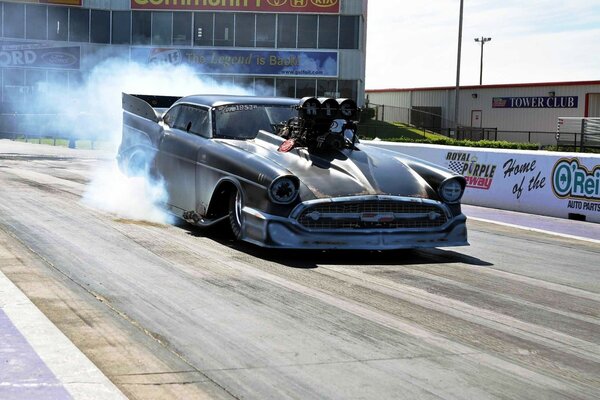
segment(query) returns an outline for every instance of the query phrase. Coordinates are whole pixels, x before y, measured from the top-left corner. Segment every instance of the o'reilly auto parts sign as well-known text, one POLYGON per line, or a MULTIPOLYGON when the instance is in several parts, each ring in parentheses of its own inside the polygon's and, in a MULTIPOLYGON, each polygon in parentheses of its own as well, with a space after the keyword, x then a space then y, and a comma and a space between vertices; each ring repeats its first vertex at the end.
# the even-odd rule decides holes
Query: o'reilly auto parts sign
POLYGON ((492 101, 492 107, 495 108, 578 108, 578 96, 548 96, 544 97, 540 96, 541 97, 494 97, 492 101))

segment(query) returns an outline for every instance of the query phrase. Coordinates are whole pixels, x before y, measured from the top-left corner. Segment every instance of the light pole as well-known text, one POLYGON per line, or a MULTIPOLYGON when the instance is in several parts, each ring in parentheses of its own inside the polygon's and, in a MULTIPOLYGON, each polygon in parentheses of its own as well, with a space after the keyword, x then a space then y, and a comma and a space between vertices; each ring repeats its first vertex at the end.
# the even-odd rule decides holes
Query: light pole
POLYGON ((454 111, 454 121, 453 126, 456 137, 458 136, 459 103, 460 76, 461 54, 462 35, 463 19, 463 9, 464 1, 460 0, 459 20, 458 41, 457 57, 456 80, 455 94, 454 111))
POLYGON ((482 85, 482 80, 483 60, 483 52, 484 44, 492 40, 492 38, 487 38, 482 36, 481 38, 474 38, 475 42, 481 43, 481 47, 480 66, 480 79, 479 84, 482 85))

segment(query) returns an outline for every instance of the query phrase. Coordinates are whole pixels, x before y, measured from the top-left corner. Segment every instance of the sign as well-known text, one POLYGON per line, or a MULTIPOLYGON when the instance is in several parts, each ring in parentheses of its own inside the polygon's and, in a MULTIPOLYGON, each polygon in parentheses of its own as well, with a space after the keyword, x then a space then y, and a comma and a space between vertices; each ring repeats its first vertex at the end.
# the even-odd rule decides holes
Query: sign
POLYGON ((573 214, 585 217, 587 221, 600 223, 600 155, 591 154, 571 155, 555 152, 494 149, 478 149, 463 147, 405 143, 401 144, 380 141, 376 142, 363 141, 363 143, 403 153, 451 169, 455 172, 463 175, 468 182, 463 199, 463 203, 481 206, 563 218, 567 218, 573 214))
POLYGON ((467 183, 467 187, 477 189, 489 190, 492 184, 497 167, 495 164, 491 164, 481 163, 478 158, 477 155, 469 152, 447 152, 445 166, 452 171, 465 177, 467 183))
POLYGON ((133 47, 131 51, 131 60, 145 64, 167 64, 178 65, 183 64, 191 66, 200 72, 218 74, 260 75, 281 76, 299 76, 338 77, 338 53, 334 51, 267 51, 237 50, 184 48, 180 49, 166 48, 149 48, 133 47))
POLYGON ((191 10, 202 11, 235 11, 282 13, 324 13, 335 14, 340 12, 340 0, 131 0, 131 9, 191 10))
POLYGON ((0 67, 40 68, 47 69, 63 69, 78 70, 80 67, 80 47, 76 46, 53 47, 45 43, 27 42, 4 42, 0 41, 0 67))
POLYGON ((578 96, 548 96, 544 97, 494 97, 492 100, 492 108, 578 108, 578 96))
POLYGON ((44 4, 65 5, 76 6, 81 6, 82 4, 82 0, 22 0, 18 2, 20 2, 44 4))

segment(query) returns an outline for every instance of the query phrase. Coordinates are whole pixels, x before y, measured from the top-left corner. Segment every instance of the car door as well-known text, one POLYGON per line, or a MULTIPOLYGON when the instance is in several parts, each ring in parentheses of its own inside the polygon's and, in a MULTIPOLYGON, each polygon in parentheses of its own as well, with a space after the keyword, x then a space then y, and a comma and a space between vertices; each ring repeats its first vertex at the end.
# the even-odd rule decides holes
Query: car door
POLYGON ((182 104, 174 107, 165 114, 162 122, 164 131, 163 135, 159 144, 159 152, 157 158, 157 168, 164 179, 168 197, 168 204, 178 209, 174 212, 197 211, 196 181, 197 183, 196 170, 197 157, 200 149, 205 146, 208 139, 210 126, 208 109, 190 105, 182 104))

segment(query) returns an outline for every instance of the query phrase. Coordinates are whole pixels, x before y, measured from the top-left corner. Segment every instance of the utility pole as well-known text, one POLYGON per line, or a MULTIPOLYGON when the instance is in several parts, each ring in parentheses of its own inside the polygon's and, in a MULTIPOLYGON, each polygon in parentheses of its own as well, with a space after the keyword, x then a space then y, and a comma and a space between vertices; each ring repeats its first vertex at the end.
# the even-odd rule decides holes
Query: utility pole
POLYGON ((492 40, 492 38, 487 38, 482 36, 481 38, 474 38, 475 42, 481 43, 481 47, 480 66, 480 77, 479 84, 482 85, 482 81, 483 61, 483 54, 484 44, 492 40))
POLYGON ((463 8, 464 0, 460 0, 459 24, 458 39, 457 65, 456 78, 455 99, 454 106, 455 110, 453 127, 456 135, 458 135, 458 128, 459 106, 459 99, 460 77, 461 51, 462 36, 463 14, 463 8))

